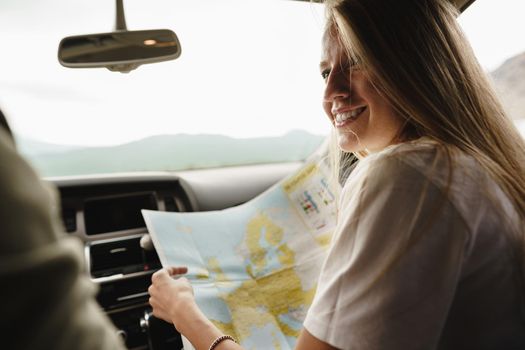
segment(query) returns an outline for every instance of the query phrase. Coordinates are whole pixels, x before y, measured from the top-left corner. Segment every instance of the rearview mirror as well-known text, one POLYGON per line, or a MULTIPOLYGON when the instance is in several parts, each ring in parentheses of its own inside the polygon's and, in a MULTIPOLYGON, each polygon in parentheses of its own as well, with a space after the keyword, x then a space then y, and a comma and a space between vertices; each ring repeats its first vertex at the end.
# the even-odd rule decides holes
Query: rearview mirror
POLYGON ((158 30, 121 31, 66 37, 60 41, 58 55, 59 63, 66 67, 78 68, 105 67, 113 71, 128 72, 143 64, 172 60, 178 58, 181 53, 180 43, 175 33, 167 28, 158 30))

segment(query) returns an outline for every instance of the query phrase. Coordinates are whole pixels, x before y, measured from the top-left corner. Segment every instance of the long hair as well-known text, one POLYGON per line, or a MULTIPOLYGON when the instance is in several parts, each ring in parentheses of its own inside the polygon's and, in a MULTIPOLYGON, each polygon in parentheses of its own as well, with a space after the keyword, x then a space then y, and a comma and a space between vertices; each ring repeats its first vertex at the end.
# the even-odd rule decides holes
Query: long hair
MULTIPOLYGON (((334 25, 349 57, 356 57, 379 93, 390 102, 397 114, 405 120, 404 134, 408 138, 422 136, 427 136, 444 145, 450 145, 475 158, 489 175, 509 197, 521 219, 525 222, 525 142, 505 112, 495 93, 491 83, 478 62, 456 19, 459 11, 447 0, 326 0, 325 5, 328 17, 328 26, 334 25)), ((510 239, 516 243, 520 274, 524 276, 525 230, 523 224, 510 239)))

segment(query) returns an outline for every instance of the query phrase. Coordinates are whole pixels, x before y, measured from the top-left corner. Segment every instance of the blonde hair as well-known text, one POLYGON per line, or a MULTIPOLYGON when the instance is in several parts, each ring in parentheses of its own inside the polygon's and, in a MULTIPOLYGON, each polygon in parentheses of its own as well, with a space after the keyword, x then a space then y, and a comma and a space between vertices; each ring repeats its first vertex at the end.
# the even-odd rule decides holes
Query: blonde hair
MULTIPOLYGON (((407 122, 403 134, 405 139, 427 136, 443 145, 460 150, 475 158, 483 168, 508 196, 523 222, 525 217, 525 143, 513 123, 507 116, 493 89, 456 20, 458 10, 447 0, 326 0, 325 4, 328 17, 327 29, 334 27, 349 56, 357 59, 380 94, 390 102, 397 114, 407 122)), ((520 275, 524 276, 525 230, 523 225, 512 238, 518 248, 520 275)))

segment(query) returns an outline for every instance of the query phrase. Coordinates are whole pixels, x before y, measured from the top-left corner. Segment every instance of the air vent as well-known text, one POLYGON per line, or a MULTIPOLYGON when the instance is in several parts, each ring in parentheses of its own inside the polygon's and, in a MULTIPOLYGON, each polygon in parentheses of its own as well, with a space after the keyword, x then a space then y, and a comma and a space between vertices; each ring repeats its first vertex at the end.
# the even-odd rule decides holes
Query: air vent
POLYGON ((137 237, 130 239, 124 239, 100 243, 95 243, 90 246, 90 262, 91 274, 94 278, 105 277, 117 274, 122 274, 124 275, 136 272, 147 271, 156 269, 160 267, 160 262, 155 251, 147 252, 142 249, 139 243, 141 237, 137 237))
POLYGON ((121 280, 114 282, 101 284, 99 292, 97 296, 98 301, 105 310, 113 309, 137 303, 138 302, 145 302, 149 297, 147 290, 151 282, 151 275, 140 276, 133 278, 121 280))
POLYGON ((179 210, 175 200, 173 196, 166 196, 163 198, 165 206, 165 210, 169 212, 178 212, 179 210))

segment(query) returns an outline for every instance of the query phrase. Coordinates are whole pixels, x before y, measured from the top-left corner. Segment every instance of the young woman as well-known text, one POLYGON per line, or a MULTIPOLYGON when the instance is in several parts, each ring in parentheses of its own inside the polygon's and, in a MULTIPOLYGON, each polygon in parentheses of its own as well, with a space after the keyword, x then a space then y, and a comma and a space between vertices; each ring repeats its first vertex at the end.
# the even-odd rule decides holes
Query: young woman
MULTIPOLYGON (((354 153, 360 160, 346 181, 340 197, 339 219, 330 250, 322 270, 315 299, 308 313, 296 349, 525 349, 524 292, 525 144, 503 110, 456 21, 457 11, 445 0, 343 0, 327 2, 328 23, 323 42, 321 73, 326 83, 323 105, 337 135, 338 145, 343 155, 354 153)), ((185 273, 185 268, 173 268, 154 273, 150 301, 155 315, 169 321, 199 349, 240 349, 232 340, 220 338, 223 334, 208 321, 195 304, 190 284, 183 278, 173 280, 169 275, 185 273)))

